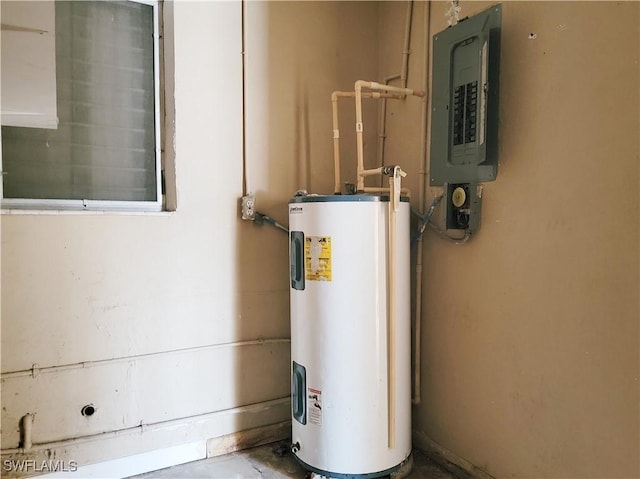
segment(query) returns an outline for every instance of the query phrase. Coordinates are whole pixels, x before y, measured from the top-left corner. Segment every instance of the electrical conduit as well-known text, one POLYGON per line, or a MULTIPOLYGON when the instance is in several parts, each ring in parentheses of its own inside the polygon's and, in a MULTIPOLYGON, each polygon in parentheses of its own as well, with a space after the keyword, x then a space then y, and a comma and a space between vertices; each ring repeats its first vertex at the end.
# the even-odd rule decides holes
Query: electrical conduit
MULTIPOLYGON (((414 391, 413 404, 420 404, 421 400, 421 324, 422 306, 423 246, 422 235, 417 239, 415 279, 416 288, 415 292, 414 351, 414 391)), ((427 143, 431 139, 428 131, 429 95, 424 95, 423 100, 421 118, 421 163, 419 171, 419 185, 418 200, 419 208, 425 208, 428 155, 427 143)), ((423 65, 423 79, 425 92, 428 91, 428 87, 430 67, 430 50, 429 46, 430 28, 430 11, 431 3, 427 2, 424 6, 425 11, 423 28, 424 36, 425 59, 423 65)), ((425 215, 421 211, 421 216, 425 215)))
MULTIPOLYGON (((405 22, 405 29, 402 56, 403 54, 402 64, 400 73, 388 76, 384 78, 384 84, 387 85, 394 80, 401 79, 401 88, 406 88, 407 84, 409 58, 410 52, 411 29, 413 14, 413 0, 407 1, 407 10, 405 22)), ((384 152, 386 136, 386 99, 382 99, 381 106, 379 125, 378 166, 384 166, 384 152)))

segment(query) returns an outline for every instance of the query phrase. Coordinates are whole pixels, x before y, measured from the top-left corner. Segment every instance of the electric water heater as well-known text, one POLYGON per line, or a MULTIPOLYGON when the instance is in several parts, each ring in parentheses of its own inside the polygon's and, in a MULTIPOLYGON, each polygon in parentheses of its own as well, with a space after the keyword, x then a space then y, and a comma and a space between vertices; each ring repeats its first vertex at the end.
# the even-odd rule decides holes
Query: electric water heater
POLYGON ((410 241, 409 234, 410 208, 408 199, 402 198, 394 209, 387 196, 359 194, 326 196, 312 195, 294 197, 289 204, 291 284, 292 440, 295 457, 306 469, 331 478, 373 478, 393 473, 407 461, 411 452, 410 305, 410 241))

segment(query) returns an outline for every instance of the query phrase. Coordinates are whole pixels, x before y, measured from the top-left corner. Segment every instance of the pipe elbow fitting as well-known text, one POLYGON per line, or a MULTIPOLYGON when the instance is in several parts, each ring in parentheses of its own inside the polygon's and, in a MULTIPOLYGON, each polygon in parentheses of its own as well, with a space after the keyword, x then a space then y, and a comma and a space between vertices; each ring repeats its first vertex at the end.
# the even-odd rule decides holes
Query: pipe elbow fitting
POLYGON ((356 91, 361 91, 363 87, 364 88, 368 87, 370 84, 371 83, 364 80, 357 80, 355 83, 354 87, 356 91))

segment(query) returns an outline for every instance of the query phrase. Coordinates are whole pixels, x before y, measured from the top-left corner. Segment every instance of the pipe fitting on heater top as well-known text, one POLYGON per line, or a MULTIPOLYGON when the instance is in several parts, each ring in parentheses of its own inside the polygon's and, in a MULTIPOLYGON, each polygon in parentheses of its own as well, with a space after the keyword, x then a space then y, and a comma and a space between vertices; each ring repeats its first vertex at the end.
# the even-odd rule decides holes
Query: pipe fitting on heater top
POLYGON ((381 174, 383 175, 392 177, 396 176, 396 169, 398 174, 402 177, 406 177, 407 174, 397 165, 390 165, 388 166, 383 166, 381 169, 381 174))

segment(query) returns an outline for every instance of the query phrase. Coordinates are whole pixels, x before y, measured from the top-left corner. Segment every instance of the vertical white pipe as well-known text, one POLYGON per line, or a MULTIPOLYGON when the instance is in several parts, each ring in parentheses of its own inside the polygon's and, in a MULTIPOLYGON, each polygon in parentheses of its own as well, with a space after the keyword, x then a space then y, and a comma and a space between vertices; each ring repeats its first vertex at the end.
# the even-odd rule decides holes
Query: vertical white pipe
POLYGON ((332 105, 333 133, 334 163, 334 194, 339 194, 341 191, 341 178, 340 163, 339 140, 338 104, 338 96, 337 92, 333 92, 331 97, 332 105))
MULTIPOLYGON (((338 194, 341 190, 341 168, 339 148, 339 138, 338 99, 342 97, 347 97, 352 98, 356 96, 356 91, 352 92, 334 91, 331 95, 333 119, 333 132, 334 154, 334 193, 338 194)), ((360 92, 360 99, 367 98, 382 99, 383 103, 387 99, 401 99, 406 96, 402 94, 392 93, 384 93, 374 92, 364 93, 360 92)))
POLYGON ((246 105, 246 92, 247 88, 246 67, 246 0, 241 0, 241 54, 242 62, 241 66, 242 96, 242 120, 241 124, 242 132, 242 150, 241 154, 242 158, 242 195, 244 196, 248 193, 247 180, 247 146, 246 123, 247 112, 246 105))
MULTIPOLYGON (((378 131, 378 149, 377 166, 381 167, 384 166, 384 154, 386 139, 386 120, 387 102, 385 98, 381 102, 380 109, 378 131)), ((384 78, 384 84, 387 85, 393 80, 401 78, 401 74, 395 74, 384 78)), ((404 96, 401 97, 403 100, 404 96)))
POLYGON ((384 164, 384 153, 386 137, 386 110, 387 100, 383 98, 380 105, 379 115, 378 136, 377 166, 381 168, 384 164))
MULTIPOLYGON (((425 204, 428 156, 428 144, 430 137, 428 130, 429 98, 428 91, 429 87, 430 51, 429 39, 430 35, 430 12, 431 2, 426 2, 424 9, 424 24, 423 28, 425 55, 424 53, 423 73, 424 91, 428 93, 423 97, 421 117, 421 159, 422 163, 419 169, 419 189, 418 200, 419 208, 424 209, 425 204)), ((418 405, 421 401, 421 342, 422 302, 423 248, 422 234, 417 241, 416 260, 416 274, 414 335, 414 396, 412 402, 418 405)), ((422 211, 423 216, 426 211, 422 211)))
MULTIPOLYGON (((411 31, 414 0, 407 1, 407 11, 405 23, 404 40, 402 53, 403 57, 401 72, 398 74, 391 75, 384 78, 385 85, 387 85, 393 80, 400 79, 402 88, 406 88, 407 84, 408 74, 409 54, 410 56, 411 31)), ((378 157, 377 166, 384 166, 384 153, 386 137, 386 111, 387 103, 384 99, 381 104, 378 132, 379 143, 378 146, 378 157)))
POLYGON ((363 129, 362 106, 362 86, 366 86, 366 82, 359 81, 355 82, 355 101, 356 123, 357 160, 357 191, 362 191, 364 187, 364 178, 362 174, 364 167, 363 129))
POLYGON ((396 386, 395 367, 396 363, 395 358, 396 294, 395 290, 396 264, 395 254, 396 230, 395 177, 389 178, 390 192, 389 204, 388 247, 388 302, 387 351, 388 355, 387 359, 388 415, 388 447, 391 449, 395 447, 395 423, 396 409, 395 392, 396 386))
POLYGON ((401 72, 400 76, 402 88, 406 88, 407 84, 408 72, 408 67, 410 51, 410 45, 411 29, 413 10, 413 0, 409 0, 407 5, 407 9, 405 25, 405 34, 403 48, 403 59, 401 72))
POLYGON ((32 429, 34 414, 30 413, 26 413, 22 418, 22 448, 26 451, 31 449, 32 445, 32 429))
POLYGON ((396 332, 397 316, 396 303, 397 259, 396 261, 397 213, 400 205, 401 179, 407 174, 395 165, 393 174, 389 180, 389 213, 388 236, 388 306, 387 349, 388 355, 387 359, 388 415, 388 448, 395 448, 396 398, 396 332))

